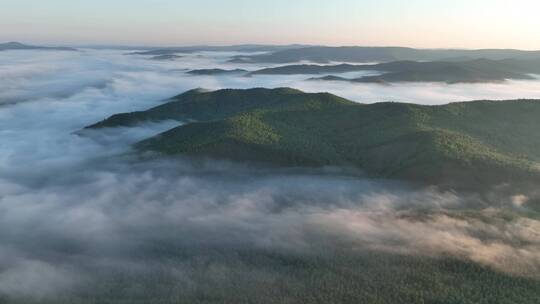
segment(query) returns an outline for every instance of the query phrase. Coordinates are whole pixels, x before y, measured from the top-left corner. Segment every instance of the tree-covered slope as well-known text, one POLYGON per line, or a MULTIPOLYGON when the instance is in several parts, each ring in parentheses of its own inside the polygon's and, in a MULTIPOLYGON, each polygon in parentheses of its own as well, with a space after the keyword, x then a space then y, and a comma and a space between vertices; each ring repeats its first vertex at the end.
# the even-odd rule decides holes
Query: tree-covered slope
POLYGON ((146 111, 116 115, 91 128, 130 125, 146 120, 174 119, 194 122, 183 125, 137 144, 138 149, 155 151, 167 154, 181 154, 222 158, 243 161, 260 161, 286 166, 351 166, 365 171, 372 176, 411 179, 434 183, 495 183, 538 176, 540 156, 540 119, 540 102, 533 100, 501 101, 481 101, 435 106, 427 106, 398 103, 358 104, 327 93, 306 93, 292 89, 275 89, 223 90, 208 92, 197 90, 187 92, 158 107, 146 111))
MULTIPOLYGON (((114 268, 108 271, 93 270, 102 280, 88 284, 87 293, 65 296, 50 301, 30 299, 15 301, 0 297, 1 303, 26 304, 93 304, 97 303, 118 304, 179 304, 255 303, 268 304, 298 303, 315 304, 342 303, 385 304, 412 304, 429 303, 452 304, 537 304, 540 296, 540 281, 536 279, 511 275, 495 271, 481 265, 453 258, 436 258, 413 255, 390 254, 378 251, 362 251, 352 254, 342 249, 326 249, 330 254, 313 253, 301 255, 268 250, 217 248, 176 248, 168 244, 157 243, 162 246, 152 253, 167 254, 162 263, 170 267, 161 267, 159 272, 148 275, 122 274, 114 268), (178 276, 177 264, 182 265, 183 275, 190 278, 187 284, 178 276)), ((146 265, 150 258, 138 253, 141 265, 146 265)))
MULTIPOLYGON (((108 127, 127 126, 131 126, 146 121, 178 120, 183 121, 203 121, 221 119, 247 111, 260 108, 273 107, 280 104, 287 104, 292 101, 296 102, 301 101, 312 96, 294 89, 286 88, 281 88, 272 90, 256 88, 247 90, 221 90, 213 92, 208 92, 202 89, 197 89, 189 91, 169 99, 166 103, 145 111, 126 113, 114 115, 98 123, 87 127, 88 129, 108 127)), ((335 97, 341 102, 351 102, 341 98, 335 97)))

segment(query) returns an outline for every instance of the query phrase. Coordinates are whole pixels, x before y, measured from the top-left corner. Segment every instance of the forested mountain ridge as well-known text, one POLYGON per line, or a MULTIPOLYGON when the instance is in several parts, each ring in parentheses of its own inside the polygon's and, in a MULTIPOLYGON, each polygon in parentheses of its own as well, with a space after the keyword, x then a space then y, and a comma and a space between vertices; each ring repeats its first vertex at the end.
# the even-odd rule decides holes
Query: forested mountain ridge
POLYGON ((167 103, 145 111, 115 115, 88 128, 97 128, 134 125, 141 122, 174 119, 188 123, 136 144, 139 150, 151 150, 170 155, 180 154, 270 163, 282 166, 350 166, 363 170, 372 176, 413 180, 437 184, 467 183, 472 184, 489 184, 538 176, 540 156, 540 137, 536 131, 540 128, 540 102, 536 100, 482 101, 456 103, 440 106, 428 106, 399 103, 358 104, 328 93, 305 93, 296 89, 281 88, 277 89, 222 90, 216 91, 192 90, 173 98, 167 103))

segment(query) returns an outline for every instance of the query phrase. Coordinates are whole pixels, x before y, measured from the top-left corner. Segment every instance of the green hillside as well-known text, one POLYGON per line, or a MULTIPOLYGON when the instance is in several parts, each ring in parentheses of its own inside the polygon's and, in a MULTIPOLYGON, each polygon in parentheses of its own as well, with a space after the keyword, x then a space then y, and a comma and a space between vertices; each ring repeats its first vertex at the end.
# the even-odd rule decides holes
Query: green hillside
MULTIPOLYGON (((126 113, 114 115, 98 123, 87 127, 87 129, 108 127, 127 126, 131 126, 146 121, 160 121, 168 119, 186 121, 204 121, 228 118, 239 113, 250 110, 261 108, 271 108, 279 104, 288 104, 292 99, 296 100, 300 98, 304 99, 310 96, 297 90, 288 88, 281 88, 273 90, 261 89, 239 90, 222 90, 215 92, 208 92, 202 89, 197 89, 191 90, 171 98, 166 103, 145 111, 126 113)), ((339 98, 343 103, 346 100, 339 98)))
POLYGON ((327 93, 303 93, 297 89, 276 89, 222 90, 213 92, 191 91, 173 98, 170 102, 147 111, 116 115, 90 128, 130 125, 146 120, 176 119, 197 121, 173 129, 137 144, 138 149, 156 151, 167 154, 181 154, 249 161, 266 162, 284 166, 350 166, 364 170, 371 176, 418 180, 431 183, 456 184, 487 184, 526 179, 537 176, 540 157, 540 120, 540 102, 533 100, 503 101, 481 101, 435 106, 427 106, 398 103, 359 104, 327 93))

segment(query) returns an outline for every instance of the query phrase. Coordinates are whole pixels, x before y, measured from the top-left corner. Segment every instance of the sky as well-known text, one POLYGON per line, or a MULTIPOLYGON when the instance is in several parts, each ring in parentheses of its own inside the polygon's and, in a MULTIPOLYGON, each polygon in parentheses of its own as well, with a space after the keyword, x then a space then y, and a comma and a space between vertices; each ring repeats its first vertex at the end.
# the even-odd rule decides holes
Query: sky
POLYGON ((505 48, 540 49, 540 41, 537 30, 540 26, 540 19, 536 16, 540 8, 540 2, 536 0, 334 0, 275 0, 269 1, 251 0, 17 0, 1 0, 0 41, 20 41, 30 43, 55 44, 180 45, 207 44, 220 45, 250 43, 283 44, 365 45, 382 46, 394 45, 427 48, 505 48))

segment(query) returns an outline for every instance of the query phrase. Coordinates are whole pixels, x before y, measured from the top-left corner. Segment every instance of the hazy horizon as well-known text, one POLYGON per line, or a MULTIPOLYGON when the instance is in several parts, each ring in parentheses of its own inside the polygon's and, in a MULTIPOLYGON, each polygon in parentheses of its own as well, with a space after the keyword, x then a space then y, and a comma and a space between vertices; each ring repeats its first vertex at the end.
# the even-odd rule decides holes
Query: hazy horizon
POLYGON ((533 0, 503 1, 437 1, 415 0, 405 3, 396 0, 370 1, 341 0, 336 2, 300 0, 293 3, 282 0, 267 2, 238 0, 225 2, 212 0, 196 1, 151 0, 106 2, 101 0, 84 3, 63 0, 41 1, 30 0, 10 1, 3 5, 4 16, 0 21, 0 41, 19 41, 38 44, 75 45, 120 45, 171 46, 194 45, 270 44, 281 45, 288 44, 386 46, 400 46, 420 48, 463 48, 468 49, 491 48, 540 49, 540 40, 534 39, 536 30, 540 25, 540 20, 534 16, 540 5, 533 0))
POLYGON ((516 48, 509 47, 477 48, 455 47, 420 47, 404 45, 377 45, 355 44, 314 44, 292 43, 286 43, 282 44, 276 43, 250 43, 252 42, 226 44, 212 43, 175 44, 156 44, 134 43, 86 43, 64 43, 60 42, 56 43, 35 41, 19 40, 14 39, 12 40, 4 40, 0 41, 0 44, 5 43, 19 43, 32 46, 61 47, 71 47, 83 49, 86 48, 131 48, 136 51, 139 48, 148 48, 152 49, 167 48, 198 47, 223 47, 246 46, 292 46, 315 47, 339 47, 394 48, 406 48, 432 50, 474 50, 497 49, 503 50, 506 49, 511 50, 536 51, 540 51, 540 47, 536 49, 516 48))

